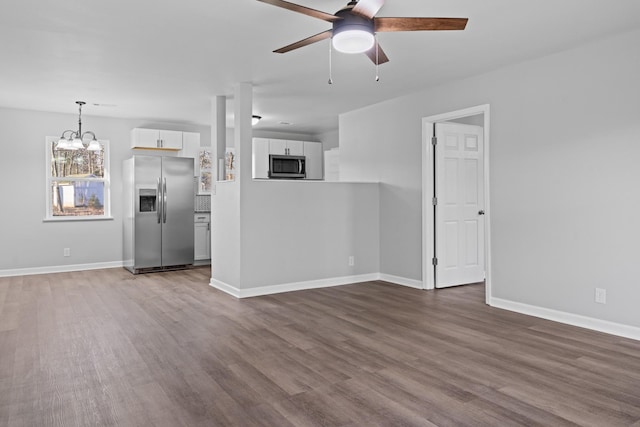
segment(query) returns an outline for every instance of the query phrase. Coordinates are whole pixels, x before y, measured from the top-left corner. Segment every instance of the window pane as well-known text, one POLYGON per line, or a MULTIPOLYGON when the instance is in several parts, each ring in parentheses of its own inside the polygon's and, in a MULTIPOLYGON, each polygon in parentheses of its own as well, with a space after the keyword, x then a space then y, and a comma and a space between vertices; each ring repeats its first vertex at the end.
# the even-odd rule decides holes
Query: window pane
POLYGON ((211 171, 201 171, 200 176, 200 181, 199 183, 200 187, 199 192, 202 194, 210 194, 211 192, 212 184, 212 180, 211 171))
POLYGON ((51 144, 52 155, 51 158, 51 170, 50 172, 52 177, 96 177, 100 178, 104 177, 104 145, 100 151, 78 150, 59 150, 55 148, 57 141, 51 144))
POLYGON ((200 149, 199 154, 199 163, 200 169, 210 169, 212 166, 212 153, 211 149, 200 149))
POLYGON ((104 190, 105 186, 104 182, 74 180, 53 182, 51 187, 52 203, 52 210, 53 216, 97 216, 104 215, 104 190))

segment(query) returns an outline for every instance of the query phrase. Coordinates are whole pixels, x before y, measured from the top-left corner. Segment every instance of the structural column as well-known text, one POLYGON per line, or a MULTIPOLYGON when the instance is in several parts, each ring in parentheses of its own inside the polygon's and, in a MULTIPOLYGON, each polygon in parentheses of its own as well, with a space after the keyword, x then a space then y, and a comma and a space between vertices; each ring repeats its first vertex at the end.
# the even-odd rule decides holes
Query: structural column
POLYGON ((216 170, 216 176, 212 179, 222 180, 225 176, 224 163, 226 148, 226 96, 217 96, 211 100, 211 136, 213 152, 216 160, 215 161, 214 169, 216 170), (220 164, 222 164, 222 168, 220 168, 220 164))
MULTIPOLYGON (((211 284, 236 296, 242 287, 243 245, 242 233, 243 225, 242 221, 246 213, 243 208, 245 185, 251 182, 251 137, 252 85, 248 83, 239 83, 234 88, 234 118, 235 128, 234 136, 236 160, 235 165, 235 179, 230 181, 220 181, 216 183, 216 191, 212 198, 214 207, 212 214, 212 271, 211 284)), ((216 155, 224 158, 226 146, 226 130, 225 121, 226 112, 221 114, 224 109, 226 98, 218 97, 212 105, 212 136, 215 122, 216 142, 216 155)))

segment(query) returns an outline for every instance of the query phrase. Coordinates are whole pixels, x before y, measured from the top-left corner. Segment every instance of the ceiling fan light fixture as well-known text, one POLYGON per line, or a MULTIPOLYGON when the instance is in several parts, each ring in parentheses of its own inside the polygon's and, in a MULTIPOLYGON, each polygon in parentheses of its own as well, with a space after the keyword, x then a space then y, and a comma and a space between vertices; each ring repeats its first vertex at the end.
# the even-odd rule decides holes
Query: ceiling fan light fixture
POLYGON ((347 27, 340 30, 342 31, 334 31, 332 40, 333 46, 339 52, 352 54, 365 52, 369 50, 374 46, 375 38, 372 32, 367 29, 362 29, 361 26, 353 26, 353 28, 347 27))

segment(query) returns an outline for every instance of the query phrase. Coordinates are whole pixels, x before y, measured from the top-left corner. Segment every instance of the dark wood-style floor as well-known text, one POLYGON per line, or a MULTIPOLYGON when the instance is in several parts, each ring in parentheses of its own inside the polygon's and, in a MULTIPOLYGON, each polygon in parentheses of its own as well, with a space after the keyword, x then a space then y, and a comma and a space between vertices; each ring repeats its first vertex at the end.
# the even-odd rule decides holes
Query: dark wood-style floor
POLYGON ((121 268, 83 272, 0 278, 0 426, 280 426, 469 426, 539 425, 640 426, 640 342, 615 337, 492 308, 484 304, 484 287, 477 285, 427 292, 376 282, 238 300, 208 286, 209 270, 203 269, 133 276, 121 268))

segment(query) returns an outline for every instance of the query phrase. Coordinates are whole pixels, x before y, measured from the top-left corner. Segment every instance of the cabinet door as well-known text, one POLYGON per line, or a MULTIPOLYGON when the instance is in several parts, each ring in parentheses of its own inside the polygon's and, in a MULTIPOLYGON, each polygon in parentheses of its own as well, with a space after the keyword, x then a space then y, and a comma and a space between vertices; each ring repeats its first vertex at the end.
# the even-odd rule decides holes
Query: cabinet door
POLYGON ((210 258, 209 241, 208 237, 209 233, 209 223, 195 223, 194 228, 194 260, 202 260, 210 258))
POLYGON ((323 170, 322 161, 323 157, 322 152, 322 144, 314 142, 304 142, 304 154, 306 158, 306 179, 310 179, 321 180, 323 177, 323 170))
POLYGON ((134 128, 131 132, 131 148, 150 148, 154 149, 159 147, 159 131, 156 129, 134 128))
POLYGON ((287 154, 290 155, 300 156, 304 155, 304 144, 306 144, 302 141, 299 141, 287 140, 287 154))
POLYGON ((160 148, 170 150, 182 150, 182 144, 183 132, 177 131, 159 130, 160 148))
POLYGON ((253 145, 252 152, 252 177, 255 179, 268 179, 269 157, 269 140, 261 138, 253 138, 252 145, 253 145))
POLYGON ((287 140, 271 139, 269 141, 269 154, 285 155, 286 154, 287 146, 287 140))

